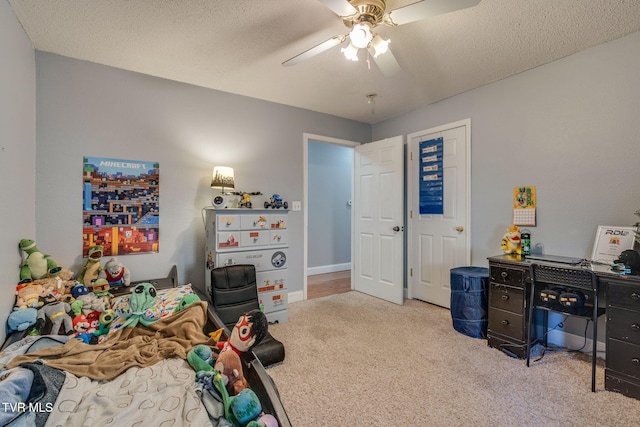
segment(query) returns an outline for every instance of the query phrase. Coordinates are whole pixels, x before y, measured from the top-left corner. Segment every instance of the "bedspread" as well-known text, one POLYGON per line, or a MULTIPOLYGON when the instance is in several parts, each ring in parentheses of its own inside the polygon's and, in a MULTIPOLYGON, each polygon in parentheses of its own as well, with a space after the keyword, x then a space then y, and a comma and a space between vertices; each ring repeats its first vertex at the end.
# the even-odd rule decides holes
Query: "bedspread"
POLYGON ((67 373, 66 378, 54 407, 46 422, 45 427, 82 426, 154 426, 169 425, 176 426, 187 425, 200 426, 211 425, 207 412, 196 392, 195 373, 183 359, 171 358, 147 367, 132 367, 111 381, 97 381, 67 373))
POLYGON ((202 332, 207 320, 207 302, 195 302, 184 310, 156 322, 146 327, 139 326, 120 329, 101 344, 91 345, 83 343, 80 339, 72 339, 63 345, 44 349, 14 358, 6 367, 11 368, 17 366, 21 363, 39 360, 49 366, 57 368, 81 377, 86 377, 97 380, 110 380, 132 367, 148 367, 166 359, 177 357, 185 360, 189 350, 199 344, 214 345, 213 341, 202 332))

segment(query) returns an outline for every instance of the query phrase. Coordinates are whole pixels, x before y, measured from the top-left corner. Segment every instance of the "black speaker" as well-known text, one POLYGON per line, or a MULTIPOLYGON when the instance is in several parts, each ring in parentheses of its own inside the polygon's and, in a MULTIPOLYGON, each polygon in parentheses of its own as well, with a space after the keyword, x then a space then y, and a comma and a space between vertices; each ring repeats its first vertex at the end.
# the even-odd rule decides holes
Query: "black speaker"
POLYGON ((578 290, 572 290, 561 293, 558 298, 559 302, 564 309, 566 311, 573 314, 578 314, 582 315, 587 313, 589 310, 585 306, 586 297, 583 293, 578 290))
POLYGON ((556 287, 551 289, 543 289, 538 292, 538 297, 540 301, 540 305, 547 308, 552 309, 557 309, 561 308, 559 297, 567 289, 560 287, 556 287))

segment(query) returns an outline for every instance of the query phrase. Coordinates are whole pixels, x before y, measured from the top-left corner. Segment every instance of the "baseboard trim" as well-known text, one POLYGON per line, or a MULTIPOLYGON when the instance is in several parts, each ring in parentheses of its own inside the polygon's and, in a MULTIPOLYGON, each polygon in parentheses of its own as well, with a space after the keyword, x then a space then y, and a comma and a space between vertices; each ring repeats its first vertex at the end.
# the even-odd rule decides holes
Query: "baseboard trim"
POLYGON ((292 303, 305 300, 304 299, 304 292, 302 291, 297 291, 293 292, 289 292, 288 295, 289 303, 292 303))
POLYGON ((323 266, 313 267, 307 267, 307 276, 314 275, 323 274, 341 271, 347 270, 351 270, 351 263, 344 263, 340 264, 328 265, 323 266))

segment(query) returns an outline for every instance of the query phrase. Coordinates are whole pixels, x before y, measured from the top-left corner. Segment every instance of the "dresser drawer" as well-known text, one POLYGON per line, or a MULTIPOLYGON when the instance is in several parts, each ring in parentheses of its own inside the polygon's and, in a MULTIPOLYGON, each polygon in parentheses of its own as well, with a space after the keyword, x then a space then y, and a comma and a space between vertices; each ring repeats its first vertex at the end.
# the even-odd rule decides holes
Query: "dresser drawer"
POLYGON ((216 222, 217 220, 216 229, 217 231, 230 230, 239 230, 241 227, 241 219, 239 215, 228 214, 230 215, 223 215, 217 216, 216 222))
POLYGON ((607 339, 606 350, 606 363, 608 368, 634 378, 640 379, 640 346, 632 344, 615 339, 607 339))
POLYGON ((609 369, 605 369, 605 389, 613 392, 622 393, 623 395, 637 399, 640 399, 640 384, 639 384, 624 376, 609 369))
POLYGON ((491 308, 490 307, 488 315, 488 329, 493 332, 506 336, 511 337, 516 340, 523 341, 525 340, 524 331, 524 317, 520 314, 515 313, 508 311, 491 308))
POLYGON ((630 308, 634 308, 640 311, 640 286, 638 285, 608 282, 607 289, 607 305, 622 305, 630 308))
POLYGON ((524 307, 524 289, 492 283, 490 284, 489 299, 489 305, 490 307, 522 314, 524 307))
POLYGON ((265 246, 270 244, 270 238, 268 230, 253 230, 251 231, 241 231, 241 246, 243 247, 265 246))
POLYGON ((640 345, 640 311, 631 310, 615 307, 608 307, 607 312, 607 336, 613 338, 639 345, 640 345))
POLYGON ((510 268, 499 266, 490 266, 490 281, 500 284, 504 284, 514 286, 523 287, 524 281, 524 271, 519 269, 510 268))

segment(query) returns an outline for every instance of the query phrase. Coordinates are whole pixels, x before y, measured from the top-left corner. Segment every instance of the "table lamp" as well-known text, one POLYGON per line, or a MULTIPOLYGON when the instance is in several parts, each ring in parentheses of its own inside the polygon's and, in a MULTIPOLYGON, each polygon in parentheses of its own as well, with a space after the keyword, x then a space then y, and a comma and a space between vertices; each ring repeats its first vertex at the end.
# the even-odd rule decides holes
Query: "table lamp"
POLYGON ((211 188, 220 190, 220 194, 214 194, 212 201, 213 206, 219 208, 225 208, 229 199, 227 196, 229 191, 235 190, 234 181, 234 173, 233 168, 224 166, 215 166, 212 175, 211 188))

